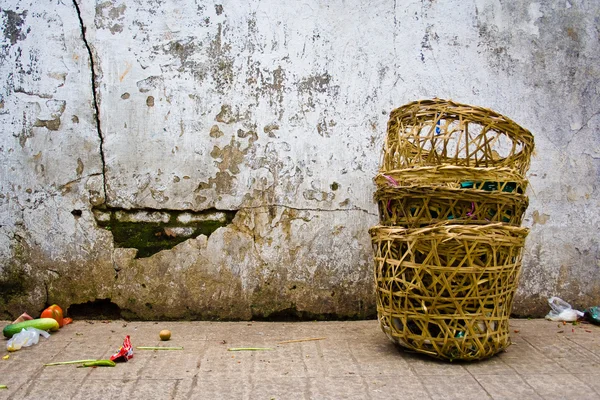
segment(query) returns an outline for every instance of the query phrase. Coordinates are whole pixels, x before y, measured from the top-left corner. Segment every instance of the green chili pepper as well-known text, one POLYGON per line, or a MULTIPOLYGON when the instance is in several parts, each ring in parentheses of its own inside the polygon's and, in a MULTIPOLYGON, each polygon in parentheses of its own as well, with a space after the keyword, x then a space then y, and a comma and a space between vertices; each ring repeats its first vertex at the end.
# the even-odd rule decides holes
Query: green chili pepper
POLYGON ((97 361, 96 359, 86 359, 84 360, 80 360, 68 361, 49 363, 43 365, 46 366, 53 366, 62 365, 77 364, 86 363, 90 362, 97 361))
POLYGON ((80 366, 77 368, 86 367, 112 367, 116 366, 116 362, 109 360, 99 360, 95 361, 89 362, 84 363, 80 366))

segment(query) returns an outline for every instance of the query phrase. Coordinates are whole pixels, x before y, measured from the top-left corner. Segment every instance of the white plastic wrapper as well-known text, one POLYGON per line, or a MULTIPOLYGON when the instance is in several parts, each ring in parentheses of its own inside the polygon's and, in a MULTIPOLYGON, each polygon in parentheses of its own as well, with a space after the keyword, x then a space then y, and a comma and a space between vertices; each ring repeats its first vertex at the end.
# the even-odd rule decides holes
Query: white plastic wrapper
POLYGON ((557 297, 552 297, 547 301, 552 309, 546 316, 545 318, 552 321, 561 321, 570 322, 577 321, 578 318, 583 317, 584 313, 580 311, 573 309, 570 304, 561 299, 557 297))
POLYGON ((7 343, 7 350, 12 352, 19 350, 23 347, 28 347, 37 344, 39 340, 40 335, 47 339, 50 335, 48 332, 34 328, 23 328, 22 331, 12 336, 7 343))

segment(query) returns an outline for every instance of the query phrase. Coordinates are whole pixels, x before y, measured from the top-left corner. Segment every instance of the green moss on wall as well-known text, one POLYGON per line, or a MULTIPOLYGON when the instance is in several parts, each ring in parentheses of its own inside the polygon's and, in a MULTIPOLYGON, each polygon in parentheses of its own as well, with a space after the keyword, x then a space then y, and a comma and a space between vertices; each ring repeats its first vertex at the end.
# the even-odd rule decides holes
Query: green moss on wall
MULTIPOLYGON (((115 246, 122 248, 134 248, 138 250, 136 258, 148 257, 163 250, 169 249, 186 240, 201 235, 209 236, 216 230, 231 223, 237 211, 222 211, 212 210, 196 213, 185 211, 159 210, 169 215, 169 222, 135 222, 118 220, 115 212, 123 210, 109 209, 102 209, 102 212, 110 212, 110 221, 97 220, 97 224, 101 227, 112 232, 115 246), (182 223, 177 219, 183 213, 195 215, 197 219, 187 223, 182 223), (214 213, 225 214, 225 219, 215 220, 202 218, 214 213), (185 233, 174 234, 175 229, 186 229, 185 233)), ((137 210, 127 210, 131 213, 137 210)))
POLYGON ((27 274, 23 270, 15 266, 10 266, 3 270, 0 276, 0 301, 5 304, 9 303, 12 298, 16 296, 22 296, 26 291, 27 274))

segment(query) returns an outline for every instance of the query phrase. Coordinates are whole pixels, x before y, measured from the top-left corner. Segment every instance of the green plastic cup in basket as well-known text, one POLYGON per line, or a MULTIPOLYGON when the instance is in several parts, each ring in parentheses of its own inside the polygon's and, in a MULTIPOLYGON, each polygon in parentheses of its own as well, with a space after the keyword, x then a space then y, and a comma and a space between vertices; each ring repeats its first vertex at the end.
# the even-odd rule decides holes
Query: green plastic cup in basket
POLYGON ((502 224, 474 225, 447 225, 443 224, 425 228, 411 229, 381 226, 373 227, 370 231, 375 254, 375 279, 378 316, 381 328, 390 340, 406 348, 438 358, 450 360, 478 360, 492 356, 510 346, 509 321, 513 299, 518 283, 521 265, 522 249, 529 229, 502 224))

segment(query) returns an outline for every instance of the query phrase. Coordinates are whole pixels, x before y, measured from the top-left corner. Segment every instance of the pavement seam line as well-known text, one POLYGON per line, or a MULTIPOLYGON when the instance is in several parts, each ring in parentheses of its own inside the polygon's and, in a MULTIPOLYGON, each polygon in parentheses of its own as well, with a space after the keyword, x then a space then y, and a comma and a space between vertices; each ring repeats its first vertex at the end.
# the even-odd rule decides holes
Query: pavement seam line
POLYGON ((473 378, 481 388, 487 395, 489 398, 489 399, 493 400, 495 398, 489 392, 482 384, 477 378, 477 377, 473 375, 471 371, 467 368, 463 368, 467 371, 467 374, 473 378))
MULTIPOLYGON (((543 398, 542 394, 539 393, 536 388, 531 385, 522 375, 519 371, 510 364, 506 362, 505 363, 506 365, 514 371, 516 375, 520 377, 525 383, 528 386, 532 389, 535 394, 542 398, 543 398)), ((531 346, 531 344, 523 337, 521 337, 523 340, 531 346)), ((537 351, 537 350, 533 345, 532 347, 537 351)), ((511 343, 514 344, 516 343, 511 343)))
MULTIPOLYGON (((27 398, 33 388, 35 381, 35 379, 30 379, 32 380, 25 382, 29 384, 30 385, 28 385, 24 395, 26 399, 27 398)), ((35 375, 35 378, 39 378, 45 367, 43 365, 35 375)), ((68 347, 70 343, 66 345, 65 345, 61 351, 63 351, 68 347)), ((17 391, 26 384, 24 382, 17 390, 17 391)), ((12 398, 12 395, 11 397, 8 398, 12 398)))
MULTIPOLYGON (((557 373, 556 375, 568 375, 578 380, 585 386, 593 392, 597 391, 585 382, 577 377, 577 375, 568 370, 557 363, 557 362, 553 361, 558 367, 565 371, 565 373, 557 373)), ((537 349, 537 347, 532 344, 527 338, 521 338, 527 343, 534 348, 539 351, 543 354, 541 350, 537 349)), ((569 338, 565 336, 565 339, 570 342, 576 344, 576 342, 572 342, 569 338)), ((544 374, 547 375, 553 375, 555 374, 544 374)))
POLYGON ((181 383, 181 379, 175 379, 175 383, 174 387, 170 396, 170 399, 172 400, 176 398, 179 385, 181 383))
POLYGON ((427 387, 427 386, 423 381, 412 365, 411 361, 406 360, 409 371, 411 371, 417 381, 421 386, 427 395, 430 400, 433 399, 432 393, 430 391, 427 387))
POLYGON ((352 349, 348 344, 346 341, 345 345, 349 354, 360 377, 366 394, 367 395, 367 399, 373 399, 373 397, 371 396, 368 383, 360 368, 359 364, 355 356, 352 351, 352 349))
POLYGON ((595 358, 600 362, 600 357, 590 350, 586 348, 577 342, 574 341, 570 338, 566 336, 565 335, 565 339, 574 344, 579 348, 583 350, 588 354, 595 358))
POLYGON ((186 398, 191 398, 193 391, 198 385, 199 376, 201 372, 202 360, 205 357, 207 349, 207 345, 205 341, 201 352, 196 363, 196 372, 193 377, 192 380, 191 386, 186 395, 186 398))

